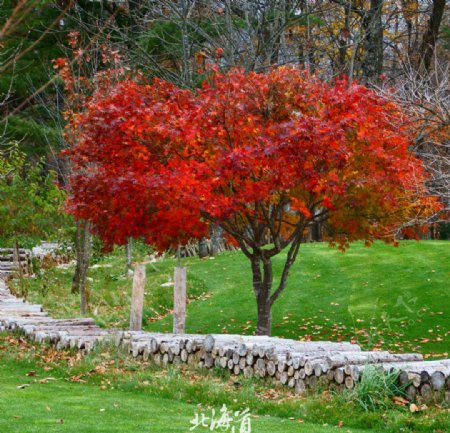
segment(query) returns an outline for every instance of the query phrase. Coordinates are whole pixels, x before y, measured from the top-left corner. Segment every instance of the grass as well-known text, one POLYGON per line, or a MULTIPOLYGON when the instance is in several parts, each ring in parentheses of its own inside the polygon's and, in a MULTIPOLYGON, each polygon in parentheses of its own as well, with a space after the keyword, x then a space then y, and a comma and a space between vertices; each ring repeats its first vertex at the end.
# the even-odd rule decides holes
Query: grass
MULTIPOLYGON (((450 427, 449 411, 430 408, 420 413, 410 414, 407 408, 390 403, 371 412, 364 411, 356 402, 331 393, 313 394, 305 398, 297 398, 284 388, 273 386, 261 381, 230 377, 222 372, 204 372, 185 368, 155 369, 150 365, 135 361, 105 346, 84 359, 71 352, 57 352, 50 348, 31 344, 16 337, 0 335, 0 431, 11 433, 75 432, 79 433, 114 432, 179 432, 188 433, 196 413, 210 415, 213 408, 218 412, 224 403, 230 411, 250 409, 253 433, 272 433, 339 433, 383 433, 415 432, 445 433, 450 427)), ((199 428, 193 431, 212 431, 207 428, 199 428)))
MULTIPOLYGON (((209 408, 183 402, 174 396, 169 396, 162 380, 154 393, 143 392, 147 383, 137 381, 138 375, 133 375, 133 380, 128 377, 130 373, 135 373, 137 366, 125 366, 119 362, 114 362, 114 373, 107 373, 108 360, 92 358, 81 361, 76 361, 67 353, 56 356, 49 350, 40 351, 32 346, 9 339, 5 347, 17 353, 0 355, 0 368, 2 372, 0 379, 0 431, 9 433, 72 432, 82 433, 107 432, 188 432, 196 412, 207 415, 211 413, 209 408), (75 365, 69 369, 63 365, 69 360, 75 365), (124 383, 117 383, 120 376, 124 383), (28 351, 27 356, 23 356, 24 351, 28 351), (113 380, 116 386, 110 386, 113 380)), ((253 431, 290 432, 298 431, 324 433, 338 431, 334 427, 312 426, 297 427, 291 420, 274 417, 252 418, 253 431)), ((171 382, 171 390, 175 390, 174 380, 179 378, 169 376, 166 385, 171 382)), ((197 431, 210 431, 206 428, 198 428, 197 431)))
POLYGON ((374 411, 379 408, 389 409, 393 398, 397 396, 404 396, 405 386, 400 386, 397 384, 398 372, 385 372, 381 370, 374 365, 367 365, 360 381, 355 388, 347 393, 349 398, 355 400, 365 411, 374 411))
MULTIPOLYGON (((344 254, 321 243, 305 244, 291 272, 287 287, 273 307, 273 334, 290 338, 311 340, 354 340, 366 348, 381 348, 393 351, 419 351, 427 357, 449 357, 449 336, 450 244, 446 241, 403 241, 398 248, 376 242, 370 249, 357 242, 344 254)), ((188 294, 190 301, 188 308, 187 331, 197 333, 253 333, 256 323, 256 305, 251 286, 251 275, 248 260, 239 252, 225 253, 214 259, 184 259, 183 264, 188 267, 188 294)), ((126 275, 124 252, 117 249, 114 254, 103 257, 90 271, 90 313, 103 326, 127 326, 131 281, 126 275)), ((144 315, 145 329, 155 331, 172 331, 172 285, 174 260, 167 259, 156 263, 156 269, 148 264, 144 315)), ((78 314, 78 295, 70 295, 70 285, 73 268, 67 269, 49 269, 42 272, 39 276, 24 283, 30 301, 41 303, 56 317, 70 317, 78 314)), ((279 275, 285 257, 281 255, 274 260, 275 275, 279 275)))

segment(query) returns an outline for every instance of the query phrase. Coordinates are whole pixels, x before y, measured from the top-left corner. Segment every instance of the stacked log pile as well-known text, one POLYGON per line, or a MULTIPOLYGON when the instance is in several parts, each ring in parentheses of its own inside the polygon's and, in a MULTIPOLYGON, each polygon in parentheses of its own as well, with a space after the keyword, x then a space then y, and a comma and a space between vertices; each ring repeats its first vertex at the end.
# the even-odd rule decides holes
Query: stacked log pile
MULTIPOLYGON (((180 251, 181 257, 195 257, 200 255, 200 249, 198 239, 187 243, 186 245, 182 246, 180 251)), ((228 243, 222 238, 217 244, 217 249, 216 253, 220 253, 228 251, 234 251, 239 249, 233 245, 228 243)), ((204 239, 205 245, 206 254, 210 255, 212 251, 212 241, 209 239, 204 239)))
POLYGON ((17 257, 15 254, 13 248, 0 248, 0 278, 10 276, 15 272, 19 270, 19 264, 21 269, 24 276, 29 276, 33 274, 32 268, 31 251, 24 249, 19 249, 17 257))
POLYGON ((400 385, 405 385, 407 394, 411 400, 419 396, 427 401, 434 398, 450 400, 450 360, 434 361, 424 361, 421 354, 395 354, 384 351, 362 351, 358 345, 345 342, 303 342, 273 337, 230 335, 191 335, 153 334, 142 332, 130 332, 124 331, 116 335, 116 344, 126 349, 133 357, 152 361, 158 365, 162 365, 186 363, 197 367, 226 369, 235 375, 242 374, 247 377, 266 378, 274 382, 293 388, 297 394, 302 394, 309 388, 314 388, 320 385, 324 388, 352 389, 362 376, 367 365, 374 365, 381 370, 398 372, 400 385))
POLYGON ((118 330, 105 330, 96 326, 94 320, 89 318, 69 319, 53 319, 46 314, 40 305, 29 304, 12 296, 0 278, 0 331, 17 331, 33 341, 53 344, 58 349, 73 348, 88 352, 99 343, 109 342, 128 351, 132 357, 161 366, 183 364, 210 369, 215 368, 229 370, 231 374, 262 378, 291 388, 298 394, 304 393, 307 389, 319 386, 323 388, 353 389, 370 364, 382 370, 397 372, 399 385, 405 386, 407 395, 411 400, 419 398, 425 401, 446 399, 450 403, 450 360, 424 361, 420 354, 395 354, 384 351, 362 351, 360 346, 347 342, 304 342, 274 337, 231 335, 207 335, 187 334, 181 335, 118 330))
POLYGON ((69 254, 71 248, 63 245, 57 242, 41 241, 40 245, 38 245, 32 248, 32 255, 41 265, 46 267, 58 265, 70 262, 69 261, 69 254))
POLYGON ((57 349, 64 349, 73 348, 89 352, 98 342, 107 340, 114 341, 117 330, 105 330, 97 326, 92 318, 58 319, 52 319, 43 309, 41 305, 27 303, 22 300, 17 298, 10 293, 2 279, 0 279, 0 332, 5 331, 18 332, 26 336, 29 340, 41 343, 49 343, 55 345, 57 349))

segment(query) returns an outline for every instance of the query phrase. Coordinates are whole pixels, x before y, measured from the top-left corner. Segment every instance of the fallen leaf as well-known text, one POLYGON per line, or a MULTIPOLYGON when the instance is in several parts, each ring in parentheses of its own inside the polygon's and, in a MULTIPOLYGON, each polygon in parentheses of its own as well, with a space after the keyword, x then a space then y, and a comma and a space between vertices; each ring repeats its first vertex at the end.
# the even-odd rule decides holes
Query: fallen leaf
POLYGON ((59 380, 53 377, 48 377, 40 380, 39 381, 40 384, 44 384, 50 381, 52 381, 59 380))
POLYGON ((409 407, 409 409, 411 413, 424 411, 428 409, 428 406, 425 404, 421 404, 423 405, 418 406, 415 404, 411 404, 409 407))
POLYGON ((410 402, 406 399, 402 397, 398 396, 394 396, 392 399, 393 403, 400 406, 404 406, 410 402))

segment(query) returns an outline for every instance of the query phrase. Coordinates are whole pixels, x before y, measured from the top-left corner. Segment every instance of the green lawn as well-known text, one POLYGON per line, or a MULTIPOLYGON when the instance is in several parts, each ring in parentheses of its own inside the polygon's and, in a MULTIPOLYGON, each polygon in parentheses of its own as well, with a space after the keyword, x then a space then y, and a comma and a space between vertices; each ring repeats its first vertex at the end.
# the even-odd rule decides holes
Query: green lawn
MULTIPOLYGON (((273 334, 298 339, 329 340, 354 339, 367 348, 378 347, 396 351, 419 351, 428 356, 448 356, 450 338, 450 241, 405 241, 397 248, 378 242, 369 249, 358 243, 353 244, 347 252, 343 253, 322 243, 305 244, 291 273, 287 288, 274 306, 273 334)), ((198 333, 251 333, 255 330, 256 316, 255 300, 251 287, 250 267, 247 259, 239 252, 225 253, 214 259, 201 260, 194 258, 183 260, 188 269, 188 290, 191 301, 188 308, 187 331, 198 333)), ((89 274, 92 279, 90 299, 92 315, 104 326, 127 326, 131 280, 126 277, 123 252, 118 250, 113 254, 102 258, 89 274)), ((169 259, 156 263, 158 271, 149 265, 145 309, 145 329, 157 331, 171 331, 172 286, 163 285, 172 280, 174 261, 169 259)), ((30 301, 43 303, 54 316, 72 316, 77 314, 78 297, 69 293, 71 275, 74 269, 50 269, 39 277, 26 283, 30 301)), ((280 273, 284 256, 275 258, 275 272, 280 273)))
MULTIPOLYGON (((305 397, 295 397, 289 389, 274 386, 260 380, 233 377, 221 372, 174 368, 162 369, 128 358, 122 353, 103 348, 82 359, 69 352, 57 352, 50 348, 35 345, 0 334, 0 433, 46 433, 57 432, 90 433, 103 432, 107 433, 150 432, 161 433, 178 432, 188 433, 196 413, 211 416, 213 408, 217 414, 224 403, 231 413, 250 408, 252 433, 352 433, 443 433, 450 430, 449 411, 431 407, 419 413, 410 414, 407 406, 401 407, 387 401, 387 406, 367 413, 353 400, 341 395, 313 393, 305 397)), ((192 431, 212 431, 206 427, 199 427, 192 431)))
MULTIPOLYGON (((126 392, 119 390, 102 390, 97 386, 67 382, 61 379, 48 382, 44 384, 35 383, 21 390, 16 387, 33 381, 26 377, 27 370, 11 366, 0 361, 1 374, 0 379, 0 432, 34 433, 67 432, 86 433, 103 432, 107 433, 146 432, 189 432, 195 413, 200 411, 195 405, 164 398, 160 398, 139 393, 126 392)), ((291 420, 274 417, 251 418, 253 432, 296 432, 329 433, 340 431, 335 427, 327 427, 310 424, 300 424, 291 420)), ((209 431, 209 429, 198 427, 195 431, 209 431)), ((210 410, 205 409, 203 413, 207 416, 211 414, 210 410)), ((43 374, 39 376, 45 378, 49 376, 43 374)), ((352 429, 355 433, 362 430, 352 429)))

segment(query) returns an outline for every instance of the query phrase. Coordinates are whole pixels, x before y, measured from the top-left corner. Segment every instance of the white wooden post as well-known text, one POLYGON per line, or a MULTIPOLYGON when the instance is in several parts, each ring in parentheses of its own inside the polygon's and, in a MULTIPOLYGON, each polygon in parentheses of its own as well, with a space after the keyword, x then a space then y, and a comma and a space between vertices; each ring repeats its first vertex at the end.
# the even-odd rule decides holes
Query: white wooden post
POLYGON ((174 334, 185 334, 186 308, 186 291, 187 267, 176 267, 174 274, 174 311, 173 316, 174 320, 173 325, 173 330, 174 334))
POLYGON ((135 331, 140 331, 142 328, 143 306, 144 300, 144 294, 146 275, 145 264, 137 264, 135 268, 133 279, 132 294, 131 301, 130 324, 130 330, 135 331))

